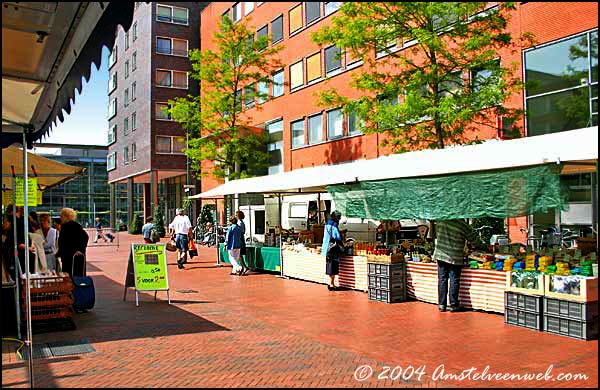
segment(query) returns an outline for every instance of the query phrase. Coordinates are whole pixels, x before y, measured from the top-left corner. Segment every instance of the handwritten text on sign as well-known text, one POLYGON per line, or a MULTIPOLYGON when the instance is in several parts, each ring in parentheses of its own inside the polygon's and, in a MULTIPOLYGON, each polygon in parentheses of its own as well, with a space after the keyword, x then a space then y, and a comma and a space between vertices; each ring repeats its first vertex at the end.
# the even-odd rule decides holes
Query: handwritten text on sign
POLYGON ((134 262, 135 278, 135 286, 138 291, 168 290, 167 265, 165 248, 165 244, 132 244, 132 249, 134 262))
MULTIPOLYGON (((35 178, 28 178, 28 206, 32 206, 34 207, 38 205, 38 179, 34 177, 35 178)), ((16 206, 24 206, 24 179, 21 177, 15 177, 15 184, 16 206)))

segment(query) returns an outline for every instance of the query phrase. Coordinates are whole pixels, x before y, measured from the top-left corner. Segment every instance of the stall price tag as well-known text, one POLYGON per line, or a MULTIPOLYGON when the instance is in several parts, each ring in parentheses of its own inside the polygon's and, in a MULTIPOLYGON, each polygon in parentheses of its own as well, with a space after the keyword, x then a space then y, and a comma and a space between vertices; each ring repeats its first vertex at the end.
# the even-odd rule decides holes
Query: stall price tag
MULTIPOLYGON (((32 178, 28 178, 28 206, 36 207, 38 203, 38 179, 34 177, 32 178)), ((24 206, 24 179, 21 177, 15 177, 15 184, 16 206, 24 206)))
POLYGON ((132 244, 133 261, 134 265, 135 281, 136 290, 141 291, 169 290, 168 284, 167 267, 165 244, 132 244))

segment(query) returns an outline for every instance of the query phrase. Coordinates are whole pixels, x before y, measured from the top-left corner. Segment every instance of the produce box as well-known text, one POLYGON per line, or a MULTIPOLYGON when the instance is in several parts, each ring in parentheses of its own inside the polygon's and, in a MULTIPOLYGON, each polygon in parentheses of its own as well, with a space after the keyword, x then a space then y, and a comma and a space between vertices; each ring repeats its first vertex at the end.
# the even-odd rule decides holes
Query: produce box
POLYGON ((367 254, 367 260, 370 264, 371 263, 390 264, 403 262, 404 258, 402 254, 392 254, 391 256, 385 255, 373 255, 369 254, 368 256, 367 254))
POLYGON ((545 290, 544 288, 545 284, 544 275, 535 271, 513 271, 511 272, 507 272, 506 277, 506 284, 505 291, 507 291, 529 295, 543 296, 545 290))
POLYGON ((547 297, 577 302, 589 302, 598 300, 598 278, 586 278, 575 276, 545 275, 544 286, 544 295, 547 297))

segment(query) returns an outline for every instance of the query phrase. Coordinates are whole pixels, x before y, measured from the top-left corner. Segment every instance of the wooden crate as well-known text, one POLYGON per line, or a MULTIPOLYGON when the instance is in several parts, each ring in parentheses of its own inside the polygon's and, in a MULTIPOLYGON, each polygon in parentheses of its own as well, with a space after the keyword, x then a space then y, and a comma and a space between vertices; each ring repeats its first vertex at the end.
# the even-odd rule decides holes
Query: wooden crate
POLYGON ((540 273, 537 277, 538 281, 538 289, 532 289, 516 287, 511 287, 512 281, 512 275, 517 272, 511 271, 506 272, 506 282, 505 291, 515 292, 516 293, 528 295, 544 296, 545 290, 545 275, 540 273))
POLYGON ((544 288, 544 295, 547 297, 559 299, 576 302, 590 302, 598 300, 598 278, 593 278, 581 279, 580 295, 567 294, 554 292, 551 291, 551 279, 552 275, 545 275, 544 288))
POLYGON ((368 263, 392 264, 399 263, 404 261, 404 258, 402 254, 394 254, 390 256, 386 255, 369 255, 371 254, 367 255, 367 259, 368 263))

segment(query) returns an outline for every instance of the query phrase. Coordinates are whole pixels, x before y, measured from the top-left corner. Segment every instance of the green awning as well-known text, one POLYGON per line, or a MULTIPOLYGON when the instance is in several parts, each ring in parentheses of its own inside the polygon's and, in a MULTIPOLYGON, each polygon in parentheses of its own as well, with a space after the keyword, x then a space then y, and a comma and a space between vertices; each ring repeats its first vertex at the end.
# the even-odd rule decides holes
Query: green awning
POLYGON ((521 216, 544 212, 557 208, 564 210, 567 204, 566 193, 560 183, 560 166, 556 164, 549 164, 524 168, 478 172, 412 179, 395 179, 379 181, 363 182, 347 185, 332 185, 327 187, 328 192, 332 194, 335 206, 344 216, 384 220, 411 219, 427 219, 432 220, 465 218, 494 217, 500 218, 521 216))

